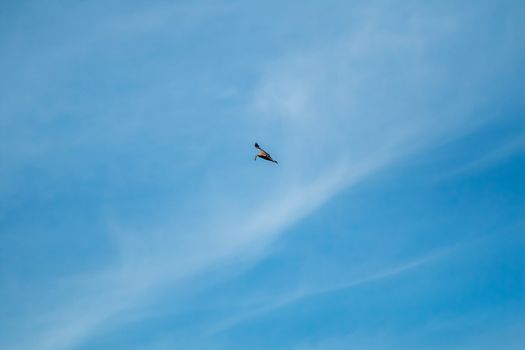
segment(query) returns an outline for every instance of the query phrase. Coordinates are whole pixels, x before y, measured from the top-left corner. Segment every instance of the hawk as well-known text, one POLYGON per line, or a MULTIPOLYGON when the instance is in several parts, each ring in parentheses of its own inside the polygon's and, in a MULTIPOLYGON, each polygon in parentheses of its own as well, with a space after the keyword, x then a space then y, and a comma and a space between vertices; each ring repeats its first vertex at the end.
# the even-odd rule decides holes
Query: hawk
POLYGON ((256 155, 254 160, 258 159, 256 158, 258 157, 268 161, 274 162, 274 163, 278 164, 278 162, 272 159, 269 153, 264 150, 259 146, 257 142, 254 144, 255 148, 259 150, 259 153, 256 155))

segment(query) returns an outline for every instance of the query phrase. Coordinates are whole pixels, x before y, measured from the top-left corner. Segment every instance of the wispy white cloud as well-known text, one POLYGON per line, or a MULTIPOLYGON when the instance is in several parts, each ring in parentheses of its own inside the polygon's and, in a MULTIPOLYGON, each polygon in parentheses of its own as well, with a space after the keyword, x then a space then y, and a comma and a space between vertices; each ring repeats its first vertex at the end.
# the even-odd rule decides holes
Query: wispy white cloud
POLYGON ((257 303, 253 302, 254 307, 248 308, 243 312, 212 327, 208 334, 213 334, 225 331, 240 324, 294 303, 310 298, 324 294, 332 293, 357 287, 381 280, 395 277, 404 273, 424 266, 445 257, 458 247, 453 247, 444 249, 421 258, 401 264, 386 268, 380 271, 376 271, 362 277, 326 286, 314 285, 294 287, 293 290, 282 295, 273 295, 265 300, 257 303))
POLYGON ((521 322, 504 324, 501 328, 491 327, 494 321, 488 313, 476 313, 475 315, 469 314, 444 320, 439 317, 433 319, 424 324, 419 325, 418 330, 411 328, 407 333, 387 327, 382 327, 373 331, 365 331, 358 329, 351 332, 321 339, 314 341, 305 341, 294 346, 293 350, 318 350, 360 348, 379 350, 384 350, 416 347, 421 349, 432 350, 445 348, 458 350, 491 349, 497 347, 507 350, 514 350, 521 349, 524 340, 523 331, 525 323, 521 322), (475 337, 451 340, 459 330, 475 326, 484 330, 477 333, 475 337), (436 344, 427 340, 435 337, 441 338, 436 344))
POLYGON ((509 140, 484 154, 480 157, 465 163, 454 169, 438 176, 439 180, 465 175, 475 172, 480 171, 495 165, 516 154, 525 153, 525 135, 519 135, 519 136, 509 140))
POLYGON ((277 234, 281 233, 288 227, 319 207, 332 197, 343 184, 360 180, 370 172, 366 169, 356 172, 350 179, 342 170, 337 169, 318 180, 269 199, 254 209, 254 214, 239 220, 237 213, 230 213, 224 222, 210 222, 203 232, 190 232, 192 238, 180 240, 170 238, 176 228, 166 228, 152 242, 152 235, 141 236, 136 240, 120 240, 121 258, 114 267, 91 276, 75 277, 72 282, 78 289, 73 300, 65 301, 62 309, 51 311, 39 317, 38 323, 44 325, 41 333, 36 326, 32 332, 34 336, 17 345, 11 345, 15 348, 66 349, 75 346, 102 328, 111 327, 112 323, 119 320, 119 315, 148 302, 153 297, 167 288, 179 288, 185 279, 203 273, 208 270, 217 270, 233 259, 245 256, 258 256, 277 234))
MULTIPOLYGON (((130 311, 149 303, 153 297, 166 291, 186 288, 183 282, 192 277, 231 267, 230 262, 236 259, 258 259, 263 257, 271 242, 290 227, 321 207, 340 192, 363 181, 394 163, 402 160, 443 139, 478 126, 480 120, 472 121, 468 115, 476 103, 475 94, 447 100, 448 106, 440 108, 428 107, 453 95, 447 89, 454 81, 443 81, 440 71, 447 63, 432 60, 433 46, 455 34, 458 24, 454 17, 428 21, 414 15, 405 27, 394 30, 388 26, 388 12, 381 9, 369 9, 361 27, 329 43, 303 50, 291 50, 279 59, 260 63, 260 80, 253 90, 252 99, 244 109, 255 116, 245 132, 253 131, 269 138, 282 155, 279 175, 272 175, 272 186, 256 189, 253 194, 229 198, 234 209, 220 206, 224 198, 201 193, 195 195, 203 201, 196 206, 206 207, 214 203, 195 226, 169 220, 153 223, 143 230, 131 230, 125 227, 113 229, 114 242, 118 253, 111 265, 105 269, 58 283, 57 288, 70 291, 58 309, 47 310, 27 323, 31 339, 19 339, 6 345, 13 349, 66 349, 75 347, 102 330, 118 326, 130 311)), ((436 260, 442 253, 374 273, 359 279, 322 289, 300 290, 259 309, 255 314, 268 311, 309 296, 352 287, 398 275, 436 260)), ((147 30, 158 27, 157 19, 168 21, 170 17, 164 12, 147 12, 143 23, 141 16, 117 20, 117 31, 131 27, 147 30)), ((241 316, 226 327, 253 315, 241 316)), ((480 72, 469 71, 466 75, 475 75, 480 72)))

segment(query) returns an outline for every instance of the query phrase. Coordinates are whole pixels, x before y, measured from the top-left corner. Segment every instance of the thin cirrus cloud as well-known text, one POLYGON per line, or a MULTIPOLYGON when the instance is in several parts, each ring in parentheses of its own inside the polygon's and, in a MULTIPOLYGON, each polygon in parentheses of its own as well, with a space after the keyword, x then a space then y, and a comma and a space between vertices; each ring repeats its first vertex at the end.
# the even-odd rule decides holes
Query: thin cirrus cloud
MULTIPOLYGON (((119 217, 109 224, 115 253, 101 269, 67 278, 55 284, 64 300, 55 308, 43 308, 38 316, 30 313, 7 346, 14 349, 72 349, 125 322, 134 310, 147 307, 156 296, 175 291, 188 291, 187 280, 214 275, 219 271, 239 270, 232 262, 240 260, 255 263, 271 252, 273 242, 289 228, 320 208, 340 193, 358 186, 372 176, 381 174, 389 167, 420 156, 426 150, 492 122, 492 115, 473 117, 479 106, 492 97, 494 91, 485 87, 505 65, 514 49, 510 43, 499 51, 486 52, 482 43, 475 43, 472 53, 464 53, 463 59, 440 57, 437 53, 468 41, 467 27, 477 19, 459 14, 439 13, 435 15, 424 9, 397 27, 387 8, 370 6, 363 9, 363 17, 343 34, 307 48, 292 48, 274 58, 262 59, 254 64, 257 81, 239 103, 238 111, 251 115, 248 120, 234 114, 233 119, 243 122, 241 132, 262 137, 278 151, 279 172, 252 174, 255 178, 237 186, 229 182, 228 177, 238 179, 236 173, 246 174, 245 165, 233 162, 230 169, 222 170, 225 178, 211 178, 199 193, 172 198, 174 210, 184 210, 180 198, 202 211, 197 220, 186 218, 151 220, 142 230, 132 229, 119 217), (482 54, 497 67, 493 72, 469 63, 482 54), (258 182, 273 184, 252 189, 250 185, 258 182), (462 73, 462 77, 442 74, 448 70, 462 73), (32 334, 31 340, 22 336, 26 331, 32 334), (214 193, 207 192, 211 188, 220 188, 214 193)), ((307 296, 350 287, 397 275, 437 259, 434 254, 402 265, 388 267, 359 279, 289 297, 276 295, 261 310, 273 309, 307 296)), ((104 23, 122 36, 135 36, 138 32, 125 29, 138 26, 140 33, 164 30, 172 17, 164 10, 135 15, 104 23)), ((156 93, 166 96, 162 89, 170 84, 149 86, 148 97, 154 105, 156 93)), ((136 133, 148 124, 143 117, 134 115, 135 126, 127 135, 136 133)), ((252 316, 248 312, 218 328, 230 327, 252 316)), ((75 50, 64 53, 64 59, 91 54, 75 50)), ((203 172, 218 172, 219 165, 213 164, 207 168, 196 166, 203 172)), ((193 147, 191 140, 183 139, 181 148, 186 149, 193 147)), ((202 140, 204 150, 213 150, 216 145, 202 140)), ((98 33, 91 43, 96 53, 97 39, 104 33, 98 33)), ((111 123, 107 138, 118 128, 111 123)), ((236 141, 233 131, 222 131, 236 141)), ((213 130, 204 129, 208 136, 214 137, 213 130)), ((110 110, 119 113, 119 107, 116 103, 110 110)), ((81 139, 88 143, 90 132, 81 139)))
POLYGON ((304 300, 309 298, 313 298, 325 294, 333 293, 358 287, 385 279, 392 278, 396 276, 424 266, 431 263, 446 257, 458 249, 458 246, 453 246, 428 254, 427 256, 397 265, 391 266, 381 271, 368 272, 366 276, 330 285, 314 286, 300 286, 279 296, 275 294, 262 300, 250 302, 251 307, 247 307, 243 313, 228 319, 223 320, 218 324, 213 326, 208 333, 210 335, 226 331, 238 325, 279 309, 304 300))

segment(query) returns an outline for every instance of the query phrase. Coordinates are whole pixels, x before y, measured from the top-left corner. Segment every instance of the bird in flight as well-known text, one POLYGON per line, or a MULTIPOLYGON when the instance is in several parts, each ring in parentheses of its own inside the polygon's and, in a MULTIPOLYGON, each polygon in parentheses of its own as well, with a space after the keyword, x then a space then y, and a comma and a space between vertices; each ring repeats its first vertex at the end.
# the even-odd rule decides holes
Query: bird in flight
POLYGON ((269 153, 268 153, 259 146, 257 142, 254 144, 255 148, 259 150, 259 153, 256 155, 254 160, 258 159, 256 158, 258 157, 275 163, 278 164, 278 162, 272 159, 269 153))

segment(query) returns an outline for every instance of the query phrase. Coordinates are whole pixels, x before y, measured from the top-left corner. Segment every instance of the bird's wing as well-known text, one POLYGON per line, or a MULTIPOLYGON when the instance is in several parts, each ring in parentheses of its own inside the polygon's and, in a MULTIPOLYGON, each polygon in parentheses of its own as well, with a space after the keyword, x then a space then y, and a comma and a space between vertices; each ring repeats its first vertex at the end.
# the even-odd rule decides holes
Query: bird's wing
POLYGON ((259 150, 263 152, 267 155, 269 156, 269 153, 267 152, 259 146, 260 145, 256 142, 254 146, 259 150))

